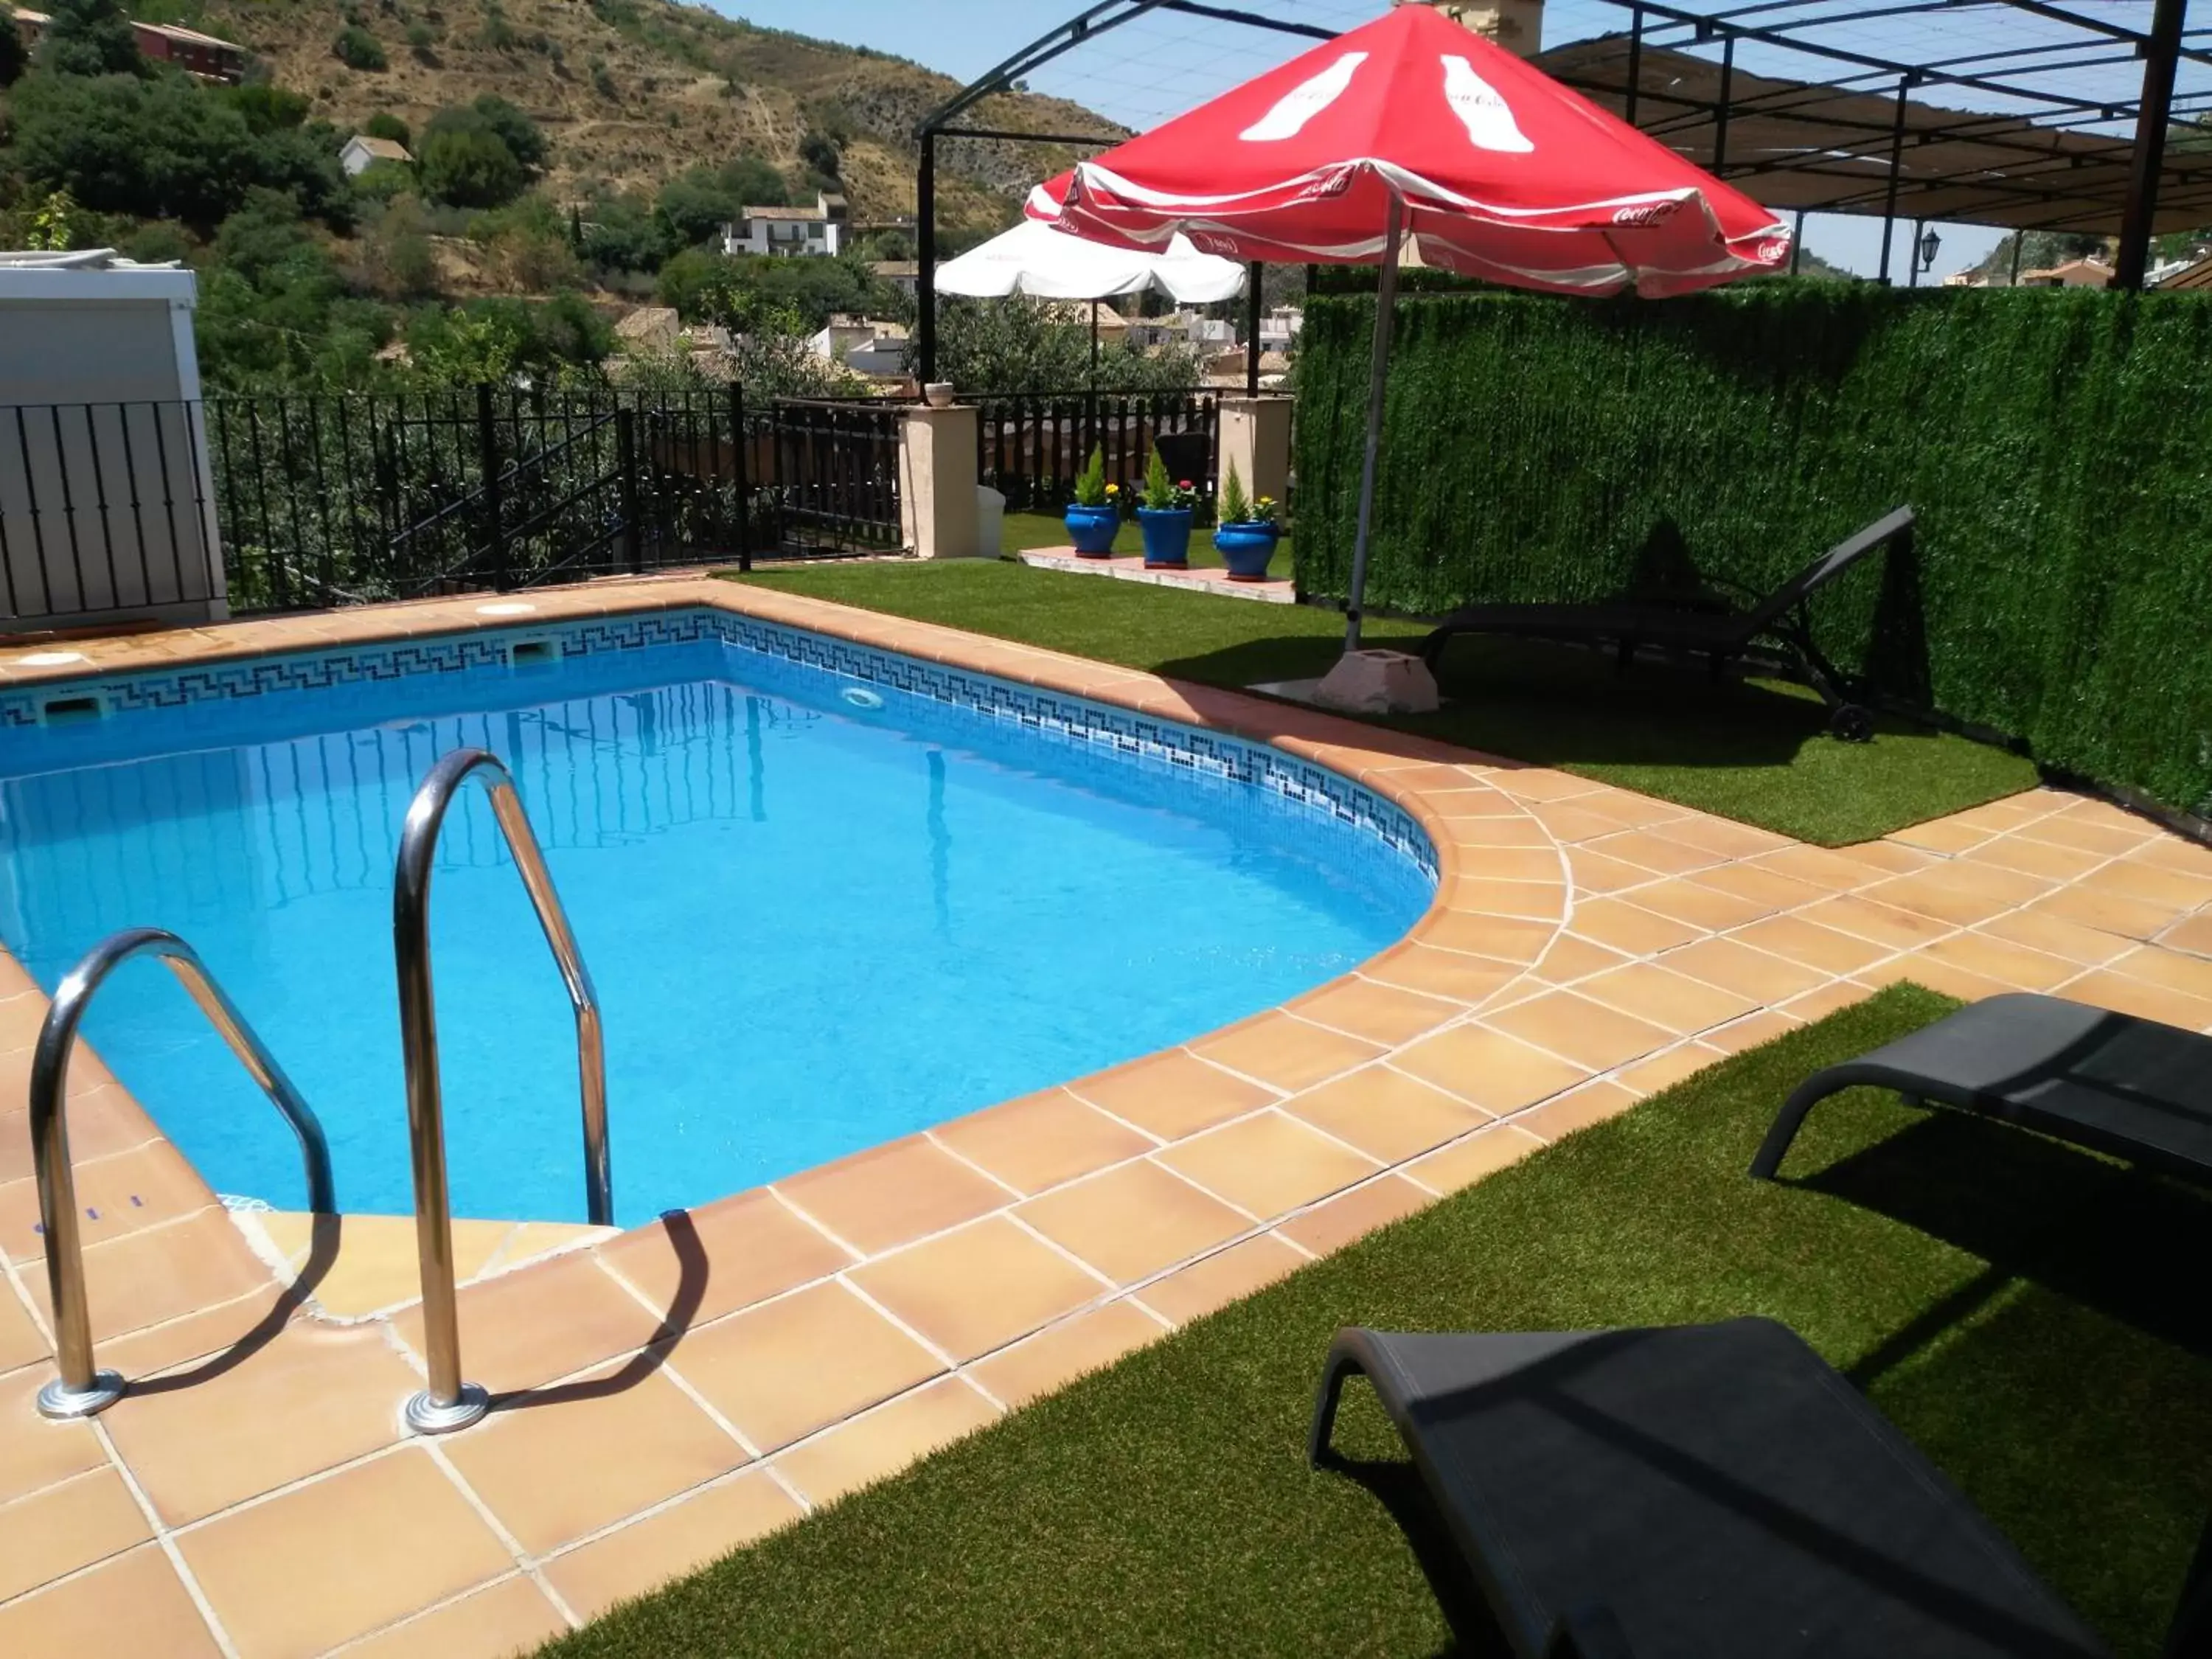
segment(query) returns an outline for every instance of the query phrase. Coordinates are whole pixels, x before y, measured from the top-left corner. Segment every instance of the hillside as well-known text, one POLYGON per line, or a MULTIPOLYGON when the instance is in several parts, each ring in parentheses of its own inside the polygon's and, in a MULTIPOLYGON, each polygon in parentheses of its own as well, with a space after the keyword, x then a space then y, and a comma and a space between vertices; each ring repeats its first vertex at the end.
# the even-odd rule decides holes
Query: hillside
MULTIPOLYGON (((958 88, 955 81, 902 59, 741 23, 702 8, 651 0, 200 0, 178 19, 242 44, 268 61, 278 82, 313 96, 314 115, 347 128, 387 110, 418 130, 436 110, 495 93, 525 109, 551 142, 549 186, 557 198, 593 183, 651 189, 690 167, 750 153, 801 176, 800 142, 811 131, 836 143, 854 219, 877 222, 915 212, 915 122, 958 88), (353 70, 333 57, 331 44, 350 19, 378 38, 388 62, 382 70, 353 70)), ((1059 147, 958 143, 940 149, 939 216, 947 229, 992 229, 1009 222, 1027 185, 1067 165, 1074 155, 1059 147)), ((987 125, 1012 131, 1120 131, 1073 103, 1008 94, 975 112, 987 125)))

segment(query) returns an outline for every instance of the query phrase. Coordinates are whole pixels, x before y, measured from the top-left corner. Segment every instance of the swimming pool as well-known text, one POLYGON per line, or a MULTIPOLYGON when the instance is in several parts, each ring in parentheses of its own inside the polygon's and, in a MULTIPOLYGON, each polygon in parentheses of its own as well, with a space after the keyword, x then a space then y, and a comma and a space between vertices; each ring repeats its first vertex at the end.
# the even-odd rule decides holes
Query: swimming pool
MULTIPOLYGON (((596 980, 605 1016, 617 1215, 624 1224, 721 1195, 1206 1032, 1341 973, 1405 933, 1433 896, 1434 853, 1408 816, 1358 785, 1261 745, 744 617, 701 610, 391 644, 10 692, 0 698, 0 939, 47 989, 93 942, 125 925, 165 926, 191 940, 287 1068, 329 1131, 343 1209, 411 1209, 391 939, 392 865, 405 805, 436 755, 473 744, 511 766, 596 980)), ((488 1218, 581 1219, 584 1198, 567 1000, 480 792, 466 792, 449 815, 430 904, 455 1212, 488 1218)), ((291 1139, 167 974, 142 964, 111 982, 85 1026, 102 1056, 220 1191, 292 1208, 305 1196, 291 1139)))

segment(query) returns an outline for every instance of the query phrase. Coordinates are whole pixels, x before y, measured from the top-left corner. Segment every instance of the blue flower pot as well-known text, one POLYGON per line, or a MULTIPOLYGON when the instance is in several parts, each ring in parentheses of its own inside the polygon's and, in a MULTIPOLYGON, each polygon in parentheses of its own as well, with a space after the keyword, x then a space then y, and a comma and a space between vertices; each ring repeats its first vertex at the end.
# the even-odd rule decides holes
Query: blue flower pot
POLYGON ((1071 503, 1066 509, 1064 520, 1077 553, 1085 557, 1110 557, 1120 526, 1119 511, 1110 504, 1093 507, 1071 503))
POLYGON ((1277 526, 1259 521, 1224 524, 1214 532, 1214 545, 1220 554, 1231 580, 1250 582, 1267 580, 1269 566, 1276 549, 1279 532, 1277 526))
POLYGON ((1144 563, 1147 568, 1188 568, 1188 545, 1193 523, 1193 508, 1154 509, 1142 507, 1137 510, 1144 542, 1144 563))

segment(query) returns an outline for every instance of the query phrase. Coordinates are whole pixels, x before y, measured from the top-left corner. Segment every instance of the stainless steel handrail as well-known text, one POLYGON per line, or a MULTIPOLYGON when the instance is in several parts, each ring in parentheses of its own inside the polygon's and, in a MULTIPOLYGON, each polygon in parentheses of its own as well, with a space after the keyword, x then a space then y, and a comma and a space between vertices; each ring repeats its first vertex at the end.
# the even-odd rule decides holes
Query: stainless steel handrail
POLYGON ((139 956, 156 956, 165 963, 293 1129, 306 1165, 310 1207, 318 1213, 335 1213, 336 1203, 327 1141, 319 1121, 252 1028, 185 940, 163 929, 136 928, 118 933, 94 947, 58 986, 35 1046, 30 1079, 28 1115, 60 1376, 40 1391, 36 1407, 46 1418, 71 1419, 92 1416, 120 1397, 127 1385, 118 1373, 95 1370, 64 1106, 69 1067, 81 1021, 92 997, 114 969, 139 956))
POLYGON ((410 1396, 402 1410, 406 1423, 418 1433, 441 1433, 467 1426, 489 1409, 484 1389, 463 1379, 460 1363, 441 1088, 428 930, 428 905, 434 858, 442 821, 455 794, 473 776, 485 782, 499 823, 564 980, 574 1012, 585 1151, 587 1213, 593 1224, 612 1224, 612 1206, 603 1037, 596 994, 511 775, 499 758, 481 749, 459 749, 443 757, 427 775, 406 815, 398 859, 394 896, 394 930, 429 1386, 410 1396))

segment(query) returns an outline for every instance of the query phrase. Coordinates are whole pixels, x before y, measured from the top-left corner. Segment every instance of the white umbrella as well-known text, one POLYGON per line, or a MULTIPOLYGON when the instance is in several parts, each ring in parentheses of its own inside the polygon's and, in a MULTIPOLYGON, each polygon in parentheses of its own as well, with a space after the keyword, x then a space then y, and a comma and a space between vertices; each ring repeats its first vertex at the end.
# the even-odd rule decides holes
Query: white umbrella
POLYGON ((1010 230, 939 267, 936 281, 938 293, 970 297, 999 298, 1018 294, 1053 300, 1095 301, 1158 289, 1181 304, 1211 303, 1235 299, 1244 292, 1247 268, 1233 261, 1198 252, 1182 234, 1175 235, 1164 254, 1108 246, 1057 229, 1038 220, 1025 220, 1010 230))

